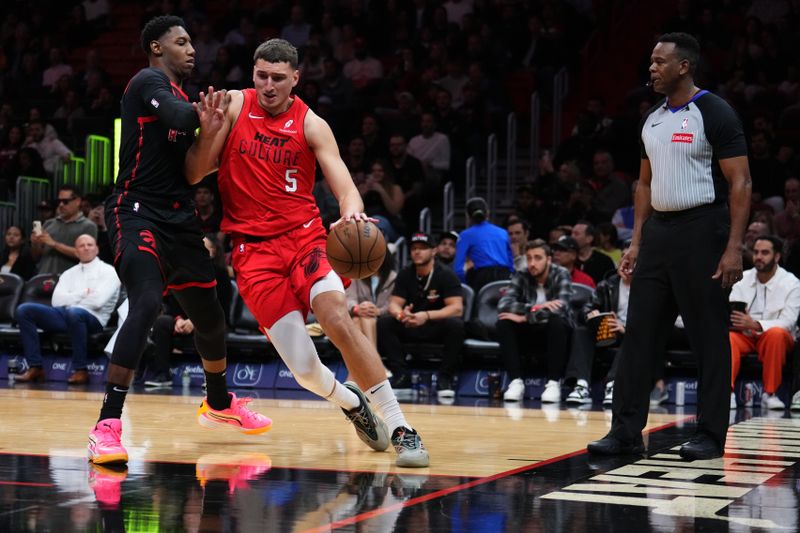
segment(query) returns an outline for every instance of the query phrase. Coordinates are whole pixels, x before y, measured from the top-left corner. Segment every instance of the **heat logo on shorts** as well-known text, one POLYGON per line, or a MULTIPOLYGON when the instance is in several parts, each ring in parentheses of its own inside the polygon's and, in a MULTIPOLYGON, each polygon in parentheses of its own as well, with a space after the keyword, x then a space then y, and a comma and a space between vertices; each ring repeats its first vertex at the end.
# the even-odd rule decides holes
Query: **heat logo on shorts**
POLYGON ((322 255, 322 251, 319 247, 315 247, 300 263, 304 270, 305 277, 309 277, 315 273, 319 269, 320 263, 320 259, 322 255))

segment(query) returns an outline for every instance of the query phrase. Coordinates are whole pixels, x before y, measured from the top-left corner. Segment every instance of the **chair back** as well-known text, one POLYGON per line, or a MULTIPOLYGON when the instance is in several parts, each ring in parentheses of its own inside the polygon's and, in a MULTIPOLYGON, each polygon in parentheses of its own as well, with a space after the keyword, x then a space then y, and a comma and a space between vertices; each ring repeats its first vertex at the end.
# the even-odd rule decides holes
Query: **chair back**
POLYGON ((59 274, 48 274, 39 274, 33 277, 25 283, 22 292, 19 303, 38 303, 46 305, 51 305, 52 295, 59 278, 59 274))
POLYGON ((25 283, 21 277, 12 273, 2 273, 0 276, 0 323, 6 323, 10 322, 14 319, 16 307, 17 307, 23 287, 25 283))
POLYGON ((510 284, 510 281, 504 280, 489 283, 481 288, 476 298, 475 304, 474 317, 477 321, 485 327, 489 333, 493 333, 496 328, 499 300, 504 295, 510 284))

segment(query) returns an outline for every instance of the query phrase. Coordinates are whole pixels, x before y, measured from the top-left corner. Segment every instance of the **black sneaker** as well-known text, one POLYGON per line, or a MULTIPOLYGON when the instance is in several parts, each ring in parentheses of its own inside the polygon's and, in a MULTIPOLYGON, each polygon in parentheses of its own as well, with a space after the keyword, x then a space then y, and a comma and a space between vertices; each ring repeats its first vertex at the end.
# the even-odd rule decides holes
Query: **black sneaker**
POLYGON ((166 373, 161 372, 157 374, 144 382, 145 387, 158 388, 171 387, 173 384, 172 378, 166 373))
POLYGON ((383 451, 387 449, 390 442, 390 438, 387 427, 383 420, 376 415, 371 409, 367 400, 362 391, 353 382, 347 382, 343 385, 357 395, 360 402, 359 406, 349 411, 342 409, 346 416, 353 424, 360 439, 374 450, 379 451, 383 451))
POLYGON ((420 468, 429 466, 429 455, 416 431, 405 427, 397 427, 392 434, 391 441, 397 454, 397 458, 396 465, 400 467, 411 467, 420 468))
POLYGON ((452 398, 456 395, 453 387, 453 379, 449 375, 443 374, 439 374, 437 382, 437 396, 440 398, 452 398))

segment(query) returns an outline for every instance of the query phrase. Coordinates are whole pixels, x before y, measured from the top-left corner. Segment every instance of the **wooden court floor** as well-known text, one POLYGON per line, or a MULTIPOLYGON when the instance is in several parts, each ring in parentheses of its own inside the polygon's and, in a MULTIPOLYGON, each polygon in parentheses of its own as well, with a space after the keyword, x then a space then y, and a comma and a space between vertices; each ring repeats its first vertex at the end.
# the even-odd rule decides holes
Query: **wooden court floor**
POLYGON ((678 460, 676 449, 693 431, 692 413, 650 413, 649 457, 598 460, 584 454, 586 443, 605 434, 611 421, 608 412, 539 406, 461 405, 403 404, 408 420, 419 430, 432 457, 429 469, 401 469, 394 466, 394 451, 376 453, 362 444, 340 411, 326 402, 309 399, 253 399, 253 407, 274 419, 273 430, 259 437, 202 429, 194 419, 199 396, 132 393, 125 407, 123 442, 131 455, 128 469, 92 468, 86 461, 86 437, 97 416, 101 393, 46 389, 17 385, 14 390, 0 388, 0 531, 587 531, 591 529, 634 531, 678 529, 736 530, 767 526, 797 530, 796 461, 800 453, 800 419, 755 417, 746 411, 735 414, 741 423, 731 427, 727 458, 695 465, 678 460))

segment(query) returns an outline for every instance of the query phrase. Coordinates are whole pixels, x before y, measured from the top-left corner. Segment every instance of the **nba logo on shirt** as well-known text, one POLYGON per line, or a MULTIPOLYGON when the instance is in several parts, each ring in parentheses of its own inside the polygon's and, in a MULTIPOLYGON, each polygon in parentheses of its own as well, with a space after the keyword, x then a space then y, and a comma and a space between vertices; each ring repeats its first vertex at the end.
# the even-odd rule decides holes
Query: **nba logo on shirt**
POLYGON ((158 108, 160 104, 159 103, 155 98, 153 98, 150 103, 154 108, 158 108))
POLYGON ((244 253, 245 249, 245 245, 244 243, 240 243, 239 248, 239 253, 244 253))
POLYGON ((681 129, 684 130, 687 128, 688 124, 688 118, 684 118, 682 122, 681 129))

